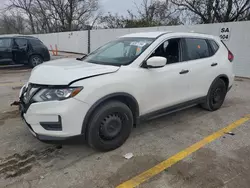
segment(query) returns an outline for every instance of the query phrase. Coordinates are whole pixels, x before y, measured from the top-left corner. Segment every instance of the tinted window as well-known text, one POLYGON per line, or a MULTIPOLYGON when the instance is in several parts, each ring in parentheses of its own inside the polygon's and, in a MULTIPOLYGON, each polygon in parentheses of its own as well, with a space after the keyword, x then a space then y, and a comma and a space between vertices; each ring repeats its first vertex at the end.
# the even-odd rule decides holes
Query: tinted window
POLYGON ((11 39, 0 39, 0 48, 7 48, 11 46, 11 39))
POLYGON ((22 48, 27 46, 27 40, 25 39, 15 39, 15 44, 20 48, 22 48))
POLYGON ((30 42, 32 46, 40 46, 44 44, 39 40, 37 39, 30 39, 30 42))
POLYGON ((185 50, 186 52, 184 59, 188 61, 189 60, 194 60, 209 57, 209 50, 208 45, 205 39, 198 39, 188 38, 184 40, 186 41, 186 48, 185 50))
POLYGON ((212 55, 213 55, 217 52, 219 48, 218 44, 214 41, 213 40, 209 40, 210 45, 212 50, 212 55))

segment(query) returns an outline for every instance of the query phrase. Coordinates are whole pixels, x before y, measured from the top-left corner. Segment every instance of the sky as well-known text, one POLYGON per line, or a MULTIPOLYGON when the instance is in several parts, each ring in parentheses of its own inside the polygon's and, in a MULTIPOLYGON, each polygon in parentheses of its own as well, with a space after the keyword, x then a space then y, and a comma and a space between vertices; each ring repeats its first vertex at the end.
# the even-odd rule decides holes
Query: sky
MULTIPOLYGON (((105 13, 106 12, 119 13, 121 15, 126 15, 128 9, 133 11, 136 10, 134 2, 136 2, 139 6, 142 1, 143 0, 100 0, 100 4, 103 12, 105 13)), ((9 1, 7 0, 0 0, 0 8, 7 2, 9 1)))
POLYGON ((134 10, 136 9, 134 3, 135 1, 138 5, 143 1, 141 0, 100 0, 103 11, 106 12, 118 13, 122 15, 126 15, 128 9, 133 11, 134 10))

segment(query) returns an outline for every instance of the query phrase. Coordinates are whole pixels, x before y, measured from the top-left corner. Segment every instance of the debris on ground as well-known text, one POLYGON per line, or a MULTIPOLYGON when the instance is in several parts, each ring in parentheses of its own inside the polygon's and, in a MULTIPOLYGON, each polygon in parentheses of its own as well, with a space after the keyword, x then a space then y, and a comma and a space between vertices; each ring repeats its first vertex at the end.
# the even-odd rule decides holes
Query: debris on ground
POLYGON ((13 106, 19 106, 20 102, 21 101, 15 101, 10 105, 13 106))
POLYGON ((236 134, 232 132, 227 132, 224 134, 227 134, 233 136, 236 134))
POLYGON ((133 153, 128 153, 124 155, 124 158, 129 159, 130 159, 134 156, 133 153))
POLYGON ((16 86, 11 88, 14 90, 19 90, 23 87, 21 86, 16 86))
POLYGON ((58 145, 57 144, 56 149, 62 149, 62 145, 58 145))

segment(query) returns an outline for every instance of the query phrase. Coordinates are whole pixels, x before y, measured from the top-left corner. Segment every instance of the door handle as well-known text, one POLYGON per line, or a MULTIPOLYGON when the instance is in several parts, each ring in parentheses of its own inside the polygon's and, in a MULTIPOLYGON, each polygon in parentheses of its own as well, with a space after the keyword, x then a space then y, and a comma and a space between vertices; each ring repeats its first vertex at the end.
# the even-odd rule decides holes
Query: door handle
POLYGON ((190 70, 183 70, 178 74, 187 74, 189 71, 190 70))
POLYGON ((218 63, 212 63, 211 66, 213 67, 218 65, 218 63))

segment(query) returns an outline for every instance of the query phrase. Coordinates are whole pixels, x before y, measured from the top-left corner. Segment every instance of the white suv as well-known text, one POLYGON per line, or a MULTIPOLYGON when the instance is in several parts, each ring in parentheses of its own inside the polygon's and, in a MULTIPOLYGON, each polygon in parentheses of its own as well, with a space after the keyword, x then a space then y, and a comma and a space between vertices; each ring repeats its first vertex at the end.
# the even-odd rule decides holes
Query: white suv
POLYGON ((142 120, 150 119, 198 104, 202 105, 206 109, 212 111, 219 109, 222 105, 228 91, 232 86, 234 78, 232 65, 233 55, 221 41, 216 37, 202 34, 192 33, 158 32, 128 34, 105 45, 81 59, 63 59, 45 63, 33 69, 29 81, 22 89, 20 93, 20 108, 22 116, 34 136, 43 141, 65 140, 80 136, 93 148, 104 151, 112 150, 122 145, 129 136, 133 127, 142 120))

